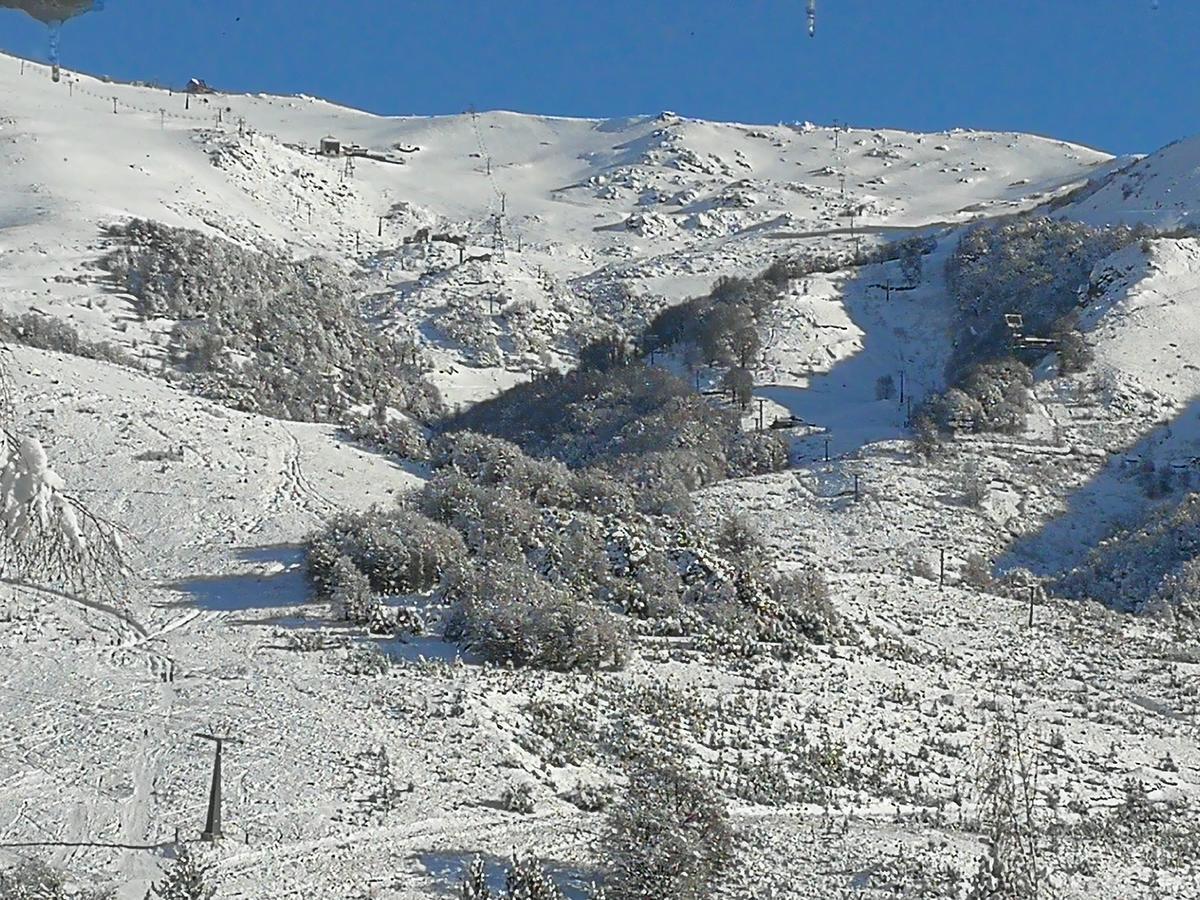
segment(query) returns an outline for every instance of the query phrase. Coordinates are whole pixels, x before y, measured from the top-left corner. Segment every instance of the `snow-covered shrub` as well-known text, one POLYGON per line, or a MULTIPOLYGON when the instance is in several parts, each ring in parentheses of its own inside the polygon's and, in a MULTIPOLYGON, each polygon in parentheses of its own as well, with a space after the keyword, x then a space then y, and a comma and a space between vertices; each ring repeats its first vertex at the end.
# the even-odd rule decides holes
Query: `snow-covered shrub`
POLYGON ((727 516, 722 522, 716 535, 716 546, 726 553, 735 556, 748 556, 762 554, 762 537, 757 527, 745 516, 736 512, 727 516))
POLYGON ((602 846, 606 871, 605 887, 612 900, 701 900, 714 894, 733 855, 734 836, 723 801, 714 788, 699 777, 681 768, 675 761, 661 759, 637 761, 629 773, 628 785, 621 798, 610 807, 602 846))
MULTIPOLYGON (((458 900, 566 900, 566 895, 556 885, 540 862, 535 857, 514 855, 505 875, 505 885, 502 893, 494 894, 489 887, 485 865, 481 857, 476 857, 472 862, 460 885, 458 900)), ((593 894, 593 900, 602 900, 602 896, 593 894)))
POLYGON ((307 560, 309 574, 321 596, 331 597, 337 585, 335 570, 340 560, 346 559, 367 578, 372 592, 389 595, 425 591, 439 583, 446 571, 466 557, 466 548, 459 533, 410 510, 401 509, 383 510, 376 509, 360 514, 339 514, 319 532, 309 538, 307 560))
POLYGON ((582 782, 577 784, 565 793, 564 798, 579 809, 586 812, 597 812, 607 809, 613 801, 613 792, 608 786, 582 782))
POLYGON ((533 793, 533 784, 527 780, 507 785, 502 792, 499 802, 502 808, 509 811, 528 815, 533 813, 535 809, 535 803, 533 793))
POLYGON ((342 555, 336 560, 328 576, 330 587, 330 598, 342 618, 356 625, 367 625, 372 618, 377 601, 369 580, 348 556, 342 555))
POLYGON ((1028 366, 1014 358, 1008 357, 972 367, 962 374, 956 386, 925 401, 917 415, 916 420, 928 419, 943 431, 968 430, 983 432, 1019 433, 1024 427, 1029 406, 1029 391, 1033 384, 1033 376, 1028 366))
POLYGON ((414 421, 406 416, 378 417, 349 414, 342 419, 342 427, 350 439, 405 459, 428 461, 430 452, 429 442, 424 429, 414 421))
POLYGON ((721 384, 722 389, 729 392, 731 398, 743 411, 749 405, 753 396, 754 384, 754 377, 747 369, 736 366, 727 370, 722 377, 721 384))
POLYGON ((9 868, 0 868, 0 900, 111 900, 115 895, 110 891, 89 890, 68 884, 67 879, 59 872, 39 860, 24 860, 9 868))
POLYGON ((963 584, 981 591, 989 591, 994 585, 991 563, 980 553, 971 553, 966 557, 961 573, 961 580, 963 584))
POLYGON ((0 342, 22 344, 30 347, 110 362, 134 368, 138 362, 122 349, 106 341, 95 342, 82 339, 73 325, 55 318, 31 312, 19 316, 0 311, 0 342))
POLYGON ((972 462, 965 464, 960 474, 959 483, 960 494, 964 505, 977 509, 982 507, 988 496, 989 486, 988 480, 981 472, 977 464, 972 462))
MULTIPOLYGON (((469 430, 511 441, 530 457, 552 457, 575 469, 596 465, 640 489, 634 495, 643 510, 663 509, 652 500, 680 504, 679 489, 688 490, 727 476, 730 448, 739 444, 739 456, 746 457, 737 415, 714 407, 686 383, 663 370, 632 364, 605 371, 579 371, 522 384, 462 414, 450 424, 451 431, 469 430)), ((767 441, 765 454, 749 454, 752 459, 786 461, 777 444, 767 441)))
POLYGON ((748 477, 782 471, 788 467, 790 460, 790 447, 788 439, 775 431, 765 430, 760 432, 755 431, 741 432, 731 437, 726 449, 727 461, 727 475, 731 478, 748 477))
POLYGON ((776 608, 762 618, 769 626, 782 632, 777 639, 783 642, 795 639, 796 634, 813 643, 830 643, 844 633, 843 622, 833 606, 827 582, 819 570, 811 569, 793 572, 777 577, 771 586, 771 593, 776 608))
POLYGON ((340 421, 350 408, 380 402, 425 421, 445 412, 435 388, 426 381, 414 344, 374 333, 362 315, 353 280, 340 268, 318 259, 294 261, 272 250, 253 251, 224 240, 137 219, 110 230, 123 243, 101 262, 135 299, 142 317, 174 319, 173 355, 185 384, 200 393, 240 409, 296 420, 340 421))
POLYGON ((967 893, 968 900, 990 900, 1001 897, 1016 900, 1033 900, 1043 895, 1040 889, 1046 874, 1039 860, 1043 831, 1035 804, 1038 774, 1034 743, 1030 740, 1016 712, 997 711, 991 730, 990 743, 978 772, 976 784, 979 824, 983 832, 986 848, 967 893))
POLYGON ((1179 615, 1193 619, 1200 618, 1200 511, 1200 493, 1187 493, 1177 504, 1153 511, 1142 525, 1118 533, 1103 541, 1093 550, 1084 564, 1059 579, 1054 588, 1065 596, 1093 600, 1122 611, 1154 611, 1179 615))
POLYGON ((448 588, 447 597, 453 605, 445 625, 445 637, 491 662, 563 671, 578 670, 590 671, 606 667, 624 665, 625 641, 621 626, 608 611, 575 599, 543 579, 522 563, 493 560, 486 566, 477 566, 461 573, 448 588))
POLYGON ((690 300, 661 310, 646 328, 642 341, 644 348, 653 349, 684 344, 696 345, 707 360, 747 368, 761 347, 758 326, 778 299, 782 275, 777 272, 770 279, 764 275, 752 280, 738 277, 723 277, 716 282, 708 295, 690 300))
POLYGON ((1075 374, 1087 370, 1094 360, 1094 353, 1092 347, 1077 327, 1076 316, 1072 314, 1065 317, 1057 323, 1051 335, 1057 342, 1058 367, 1060 374, 1075 374))
POLYGON ((92 513, 86 506, 66 492, 64 480, 52 469, 42 444, 34 437, 0 431, 0 562, 8 576, 80 590, 110 583, 126 573, 122 538, 116 527, 92 513))

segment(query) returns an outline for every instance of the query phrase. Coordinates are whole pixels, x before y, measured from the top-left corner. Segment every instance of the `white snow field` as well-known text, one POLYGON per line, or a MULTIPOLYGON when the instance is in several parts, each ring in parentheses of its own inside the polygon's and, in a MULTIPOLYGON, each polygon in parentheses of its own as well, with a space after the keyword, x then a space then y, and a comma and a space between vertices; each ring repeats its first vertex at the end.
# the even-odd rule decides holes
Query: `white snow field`
POLYGON ((128 533, 133 574, 114 597, 75 597, 5 580, 0 595, 0 865, 31 856, 136 900, 203 827, 213 749, 197 732, 236 735, 224 756, 224 840, 199 846, 223 898, 415 898, 456 896, 463 867, 479 853, 496 873, 513 850, 539 854, 576 898, 593 877, 604 814, 571 801, 580 784, 619 790, 622 774, 599 754, 558 746, 591 711, 631 710, 641 729, 684 740, 714 773, 738 769, 740 755, 838 770, 825 795, 772 806, 742 790, 730 808, 743 837, 718 898, 958 897, 951 872, 973 875, 985 847, 967 822, 997 705, 1018 704, 1041 769, 1035 815, 1071 849, 1047 880, 1061 898, 1200 898, 1194 835, 1184 827, 1200 802, 1200 640, 1187 621, 1121 614, 1096 604, 969 584, 971 554, 1043 576, 1066 572, 1109 536, 1173 502, 1148 499, 1127 475, 1125 460, 1153 456, 1194 467, 1200 444, 1200 241, 1150 237, 1101 262, 1081 324, 1097 360, 1078 376, 1040 366, 1030 424, 1022 434, 959 436, 941 458, 916 459, 898 400, 876 400, 876 379, 901 373, 914 404, 939 388, 955 338, 941 271, 960 225, 1028 210, 1079 190, 1052 213, 1094 223, 1187 224, 1200 203, 1194 139, 1133 163, 1045 137, 968 131, 933 133, 707 123, 665 114, 601 121, 492 112, 432 118, 382 118, 306 97, 185 94, 69 73, 53 84, 46 67, 0 54, 0 310, 40 313, 127 348, 148 371, 14 346, 8 362, 15 406, 74 492, 128 533), (719 483, 695 494, 700 516, 714 523, 737 511, 754 524, 780 571, 815 565, 825 572, 848 635, 789 662, 712 658, 669 638, 640 641, 626 670, 589 676, 483 667, 434 636, 401 641, 367 636, 312 599, 301 542, 336 511, 387 504, 428 477, 423 468, 347 443, 334 428, 239 413, 175 389, 152 375, 173 322, 142 320, 96 264, 113 242, 103 229, 136 216, 298 256, 325 255, 360 277, 378 325, 420 337, 451 407, 483 399, 544 369, 569 367, 582 340, 614 322, 633 330, 664 304, 704 292, 718 276, 752 274, 787 253, 838 251, 920 232, 940 235, 919 287, 905 292, 896 262, 792 281, 754 372, 769 414, 803 418, 788 471, 719 483), (384 158, 323 157, 316 148, 327 135, 384 158), (533 813, 506 810, 502 791, 531 784, 533 813), (962 502, 967 472, 986 486, 978 506, 962 502), (467 238, 459 244, 412 240, 420 229, 467 238), (1160 825, 1120 831, 1120 819, 1160 825), (681 725, 658 710, 688 710, 681 725))

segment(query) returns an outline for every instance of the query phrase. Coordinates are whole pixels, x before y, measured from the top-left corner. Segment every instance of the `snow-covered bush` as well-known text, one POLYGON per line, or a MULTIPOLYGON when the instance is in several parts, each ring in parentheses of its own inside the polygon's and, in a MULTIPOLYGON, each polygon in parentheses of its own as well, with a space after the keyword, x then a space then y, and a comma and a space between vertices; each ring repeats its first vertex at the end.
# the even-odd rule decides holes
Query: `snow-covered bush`
POLYGON ((461 573, 446 591, 452 607, 445 626, 445 637, 491 662, 563 671, 578 670, 590 671, 625 664, 625 640, 622 627, 608 611, 575 599, 540 577, 523 564, 492 559, 487 566, 476 566, 461 573))
POLYGON ((0 869, 0 900, 111 900, 115 895, 110 891, 89 890, 68 884, 67 879, 59 872, 38 860, 25 860, 14 866, 0 869))
POLYGON ((174 319, 173 354, 182 380, 195 391, 240 409, 296 420, 340 421, 350 408, 380 402, 425 421, 445 412, 435 388, 426 381, 414 344, 373 333, 362 315, 353 280, 338 267, 317 259, 294 261, 272 250, 251 251, 228 241, 143 220, 133 220, 110 230, 123 243, 101 262, 135 300, 142 317, 174 319))
POLYGON ((989 591, 994 587, 994 581, 991 563, 980 553, 971 553, 966 557, 961 573, 961 581, 965 585, 981 591, 989 591))
POLYGON ((507 785, 501 793, 500 802, 501 807, 509 811, 528 815, 533 813, 535 809, 535 803, 533 795, 533 784, 527 780, 507 785))
MULTIPOLYGON (((494 894, 488 884, 486 869, 482 858, 476 857, 470 865, 460 885, 458 896, 461 900, 566 900, 566 895, 556 885, 540 862, 535 857, 514 855, 505 875, 505 884, 503 892, 494 894)), ((602 900, 601 896, 593 895, 595 900, 602 900)))
POLYGON ((31 312, 20 315, 0 312, 0 342, 21 344, 35 348, 110 362, 131 367, 137 366, 137 362, 122 349, 106 341, 95 342, 82 339, 73 325, 55 318, 31 312))
POLYGON ((376 510, 360 514, 340 514, 308 540, 308 572, 322 597, 331 597, 340 584, 339 568, 346 561, 366 578, 373 593, 389 595, 425 591, 439 583, 446 572, 466 556, 466 548, 459 533, 410 510, 395 509, 386 511, 376 510))
POLYGON ((610 809, 602 845, 606 871, 605 888, 612 900, 701 900, 714 894, 733 855, 734 838, 723 800, 710 784, 665 758, 640 760, 630 769, 627 790, 610 809))
POLYGON ((777 438, 770 436, 742 437, 737 415, 713 406, 686 383, 663 370, 632 364, 605 371, 580 371, 523 384, 469 410, 451 423, 452 430, 472 430, 511 441, 532 457, 552 457, 575 469, 595 465, 639 489, 634 496, 643 510, 662 510, 664 503, 674 507, 687 504, 679 493, 728 476, 730 450, 737 445, 740 471, 749 456, 755 466, 787 463, 777 438), (745 442, 762 442, 764 453, 747 453, 745 442))
POLYGON ((330 587, 330 598, 339 614, 344 619, 356 625, 364 625, 370 622, 378 602, 368 579, 348 556, 342 555, 336 560, 328 576, 330 587))
MULTIPOLYGON (((789 573, 776 579, 772 587, 773 598, 779 609, 774 616, 763 617, 767 623, 778 623, 813 643, 830 643, 845 632, 842 621, 833 606, 827 582, 821 573, 814 569, 789 573)), ((780 640, 794 639, 792 634, 780 635, 780 640)))
POLYGON ((1024 427, 1029 407, 1029 391, 1033 384, 1033 376, 1028 366, 1014 358, 1009 357, 974 366, 961 375, 956 386, 925 401, 915 417, 915 422, 927 419, 943 431, 968 430, 979 432, 1019 433, 1024 427))
POLYGON ((647 327, 641 344, 649 350, 683 344, 695 345, 708 361, 744 368, 748 368, 761 347, 758 326, 777 300, 780 290, 775 281, 762 277, 754 279, 723 277, 716 282, 709 294, 660 311, 647 327))

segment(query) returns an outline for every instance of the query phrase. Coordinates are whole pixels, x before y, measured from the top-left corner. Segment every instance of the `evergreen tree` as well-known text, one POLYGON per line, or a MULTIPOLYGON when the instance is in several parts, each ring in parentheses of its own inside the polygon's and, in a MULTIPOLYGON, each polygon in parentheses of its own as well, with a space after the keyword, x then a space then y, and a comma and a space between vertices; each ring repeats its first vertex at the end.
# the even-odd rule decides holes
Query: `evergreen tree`
POLYGON ((146 900, 208 900, 214 896, 215 886, 209 884, 208 872, 209 867, 203 863, 187 844, 181 844, 176 862, 168 871, 162 881, 154 885, 146 896, 146 900))

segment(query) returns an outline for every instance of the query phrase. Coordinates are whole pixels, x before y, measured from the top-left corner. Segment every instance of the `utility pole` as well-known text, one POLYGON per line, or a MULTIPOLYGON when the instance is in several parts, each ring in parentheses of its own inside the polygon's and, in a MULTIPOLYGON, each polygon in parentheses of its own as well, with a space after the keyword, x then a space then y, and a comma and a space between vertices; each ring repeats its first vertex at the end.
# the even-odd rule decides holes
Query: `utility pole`
POLYGON ((205 829, 201 836, 204 841, 216 841, 222 837, 221 809, 222 795, 222 755, 223 745, 227 743, 241 743, 240 740, 226 736, 218 736, 200 733, 196 733, 194 737, 215 742, 216 746, 213 771, 205 829))

